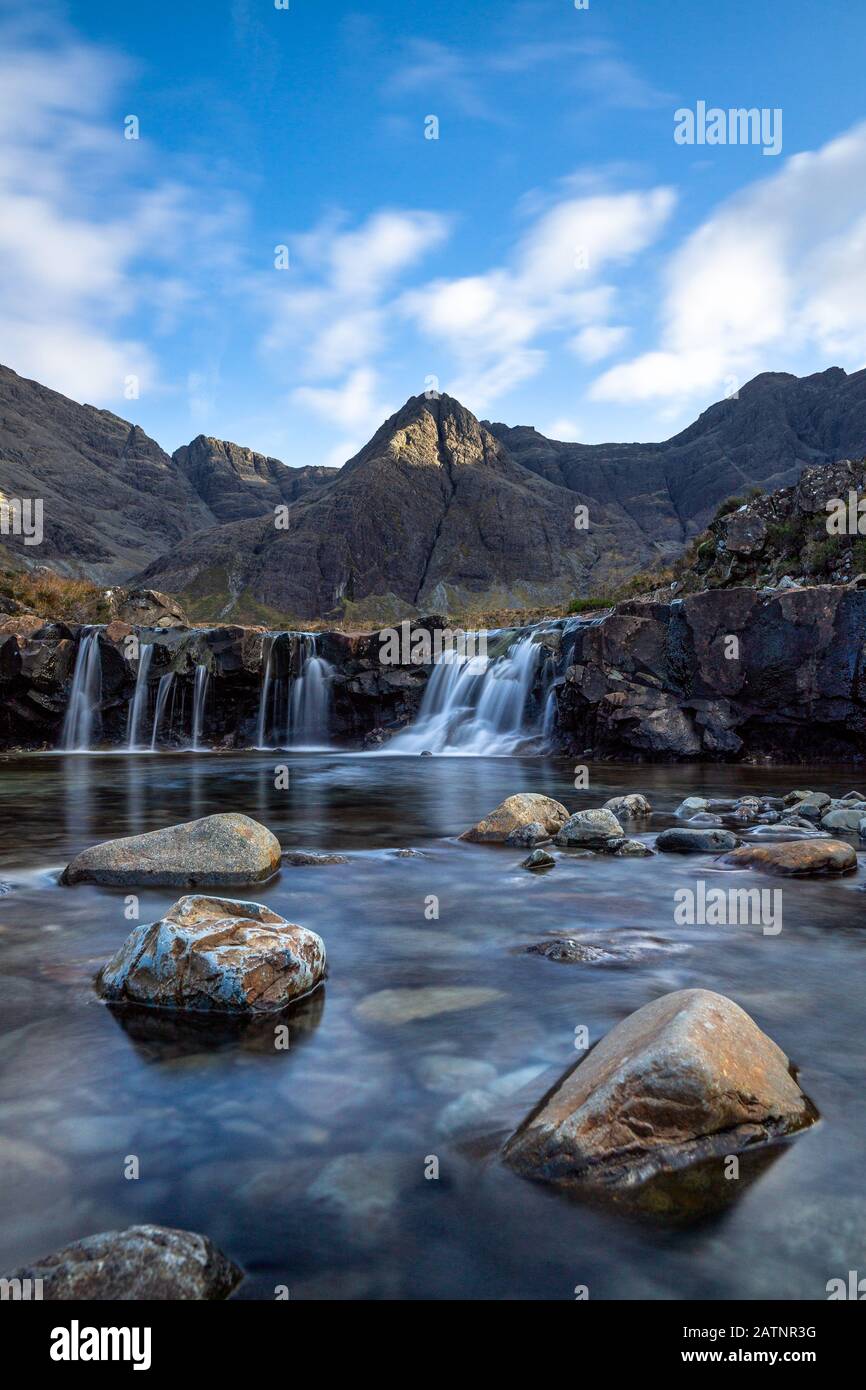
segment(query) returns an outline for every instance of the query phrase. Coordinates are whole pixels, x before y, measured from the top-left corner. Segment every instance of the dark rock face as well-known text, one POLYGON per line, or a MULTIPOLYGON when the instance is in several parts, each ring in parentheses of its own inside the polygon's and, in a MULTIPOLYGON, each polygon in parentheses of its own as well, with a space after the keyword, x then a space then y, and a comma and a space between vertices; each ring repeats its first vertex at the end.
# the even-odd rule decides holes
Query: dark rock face
POLYGON ((789 761, 820 758, 862 757, 866 751, 866 704, 863 681, 863 643, 866 636, 866 600, 859 590, 828 586, 769 593, 748 589, 710 590, 665 604, 635 600, 618 605, 612 614, 579 627, 569 648, 567 670, 556 688, 559 736, 564 746, 577 753, 590 748, 597 757, 629 756, 657 760, 740 760, 763 755, 789 761))
POLYGON ((150 1225, 144 1225, 87 1237, 4 1276, 8 1279, 42 1280, 42 1298, 51 1301, 221 1300, 228 1297, 244 1274, 205 1237, 192 1232, 150 1225))
POLYGON ((291 468, 280 461, 229 442, 200 435, 189 444, 175 451, 172 460, 179 474, 186 478, 192 489, 208 507, 217 524, 264 516, 273 516, 275 507, 293 502, 333 478, 338 470, 326 467, 291 468))
POLYGON ((39 562, 63 574, 84 575, 98 582, 121 582, 185 536, 215 523, 210 511, 160 447, 138 427, 108 412, 76 403, 0 365, 0 492, 8 498, 41 498, 44 505, 44 540, 40 546, 28 547, 20 536, 3 536, 3 544, 28 565, 39 562))

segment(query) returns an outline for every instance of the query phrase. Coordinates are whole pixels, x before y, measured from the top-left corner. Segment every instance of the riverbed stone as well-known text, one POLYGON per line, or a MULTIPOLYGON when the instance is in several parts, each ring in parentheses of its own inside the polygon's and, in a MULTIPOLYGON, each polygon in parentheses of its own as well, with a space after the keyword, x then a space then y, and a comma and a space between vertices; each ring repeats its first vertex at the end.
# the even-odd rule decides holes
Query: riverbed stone
POLYGON ((823 814, 820 823, 825 830, 834 830, 851 833, 857 833, 864 816, 864 808, 859 806, 853 807, 836 807, 823 814))
POLYGON ((696 796, 692 796, 684 799, 674 813, 678 817, 683 817, 688 818, 697 813, 707 811, 710 807, 710 803, 707 798, 696 796))
POLYGON ((812 1121, 815 1112, 792 1075, 788 1058, 738 1005, 725 996, 700 988, 669 993, 642 1007, 613 1028, 581 1062, 569 1069, 543 1102, 531 1112, 505 1146, 502 1157, 522 1176, 561 1185, 628 1185, 708 1157, 725 1155, 800 1129, 812 1121))
POLYGON ((112 959, 98 972, 96 991, 107 1000, 178 1010, 256 1014, 278 1011, 314 990, 326 976, 325 944, 314 932, 289 922, 263 904, 190 895, 177 901, 162 921, 136 926, 112 959))
POLYGON ((856 850, 847 842, 821 837, 796 840, 745 844, 725 855, 718 861, 721 866, 737 869, 752 868, 777 876, 825 876, 852 873, 858 868, 856 850))
POLYGON ((625 838, 622 826, 614 814, 608 809, 599 808, 577 812, 568 819, 556 835, 556 844, 565 847, 575 847, 595 849, 602 848, 613 839, 621 840, 625 838))
POLYGON ((281 866, 281 848, 278 840, 265 826, 241 813, 223 813, 135 836, 103 842, 78 854, 65 869, 60 882, 67 884, 89 881, 108 886, 163 886, 192 888, 248 885, 269 880, 281 866))
POLYGON ((218 1250, 209 1239, 194 1232, 143 1224, 122 1231, 111 1231, 88 1236, 6 1275, 6 1279, 42 1280, 42 1299, 49 1301, 190 1301, 225 1300, 243 1278, 243 1271, 218 1250))
POLYGON ((534 872, 545 870, 553 867, 556 862, 555 858, 543 849, 537 848, 526 859, 521 862, 521 867, 534 872))
POLYGON ((513 832, 524 826, 540 822, 548 836, 555 834, 569 818, 569 812, 562 804, 544 795, 536 793, 518 793, 507 798, 479 822, 461 835, 461 839, 478 843, 505 843, 513 832))
POLYGON ((398 1026, 414 1021, 438 1016, 447 1013, 478 1008, 501 998, 501 992, 490 988, 466 986, 424 986, 380 990, 369 995, 356 1006, 355 1014, 364 1023, 391 1026, 398 1026))
POLYGON ((739 844, 739 837, 733 832, 727 829, 710 827, 672 827, 660 833, 655 842, 656 849, 663 852, 684 853, 718 852, 733 849, 739 844))
POLYGON ((628 837, 618 842, 608 842, 613 845, 612 852, 615 857, 628 858, 635 858, 652 857, 656 851, 644 841, 628 837))
POLYGON ((612 812, 620 821, 643 818, 651 814, 652 808, 651 804, 647 797, 639 793, 632 793, 613 797, 606 801, 603 808, 612 812))
POLYGON ((332 853, 308 851, 285 852, 282 856, 283 862, 292 866, 322 866, 347 864, 349 861, 346 856, 336 853, 332 853))
POLYGON ((512 847, 530 848, 540 843, 548 842, 551 837, 543 824, 538 821, 534 821, 524 826, 519 826, 509 834, 506 840, 506 844, 512 847))

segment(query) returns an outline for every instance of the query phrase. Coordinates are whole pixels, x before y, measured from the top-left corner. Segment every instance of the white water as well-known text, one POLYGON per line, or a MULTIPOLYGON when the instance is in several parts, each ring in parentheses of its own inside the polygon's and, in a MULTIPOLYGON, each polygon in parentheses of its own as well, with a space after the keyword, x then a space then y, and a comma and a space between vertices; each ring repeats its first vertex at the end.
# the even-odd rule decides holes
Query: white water
POLYGON ((99 644, 100 629, 88 628, 80 638, 69 701, 63 729, 63 748, 69 751, 85 752, 90 750, 93 738, 93 731, 101 701, 102 687, 101 654, 99 644))
POLYGON ((193 712, 192 733, 192 751, 201 751, 201 737, 203 729, 205 703, 208 689, 209 674, 207 666, 203 664, 197 664, 195 675, 193 712))
POLYGON ((517 639, 503 656, 495 659, 479 656, 467 657, 455 652, 445 652, 430 676, 416 722, 391 740, 383 752, 399 754, 411 754, 426 751, 436 754, 490 756, 511 754, 538 733, 527 722, 526 706, 544 649, 528 637, 517 639))
POLYGON ((333 667, 322 658, 316 655, 316 638, 312 637, 299 678, 295 681, 291 695, 287 736, 288 747, 319 748, 328 746, 330 731, 330 716, 332 696, 330 678, 333 674, 333 667))
POLYGON ((275 640, 275 635, 267 635, 264 640, 266 647, 266 652, 261 693, 260 697, 258 722, 257 747, 263 749, 267 747, 266 739, 268 727, 269 699, 271 688, 271 678, 273 647, 275 640))
POLYGON ((157 745, 159 730, 166 704, 172 688, 174 677, 174 672, 168 672, 161 677, 158 687, 150 749, 155 750, 157 745))
POLYGON ((127 746, 130 751, 135 751, 140 747, 139 738, 148 696, 148 676, 154 652, 153 644, 140 645, 135 690, 129 713, 127 746))

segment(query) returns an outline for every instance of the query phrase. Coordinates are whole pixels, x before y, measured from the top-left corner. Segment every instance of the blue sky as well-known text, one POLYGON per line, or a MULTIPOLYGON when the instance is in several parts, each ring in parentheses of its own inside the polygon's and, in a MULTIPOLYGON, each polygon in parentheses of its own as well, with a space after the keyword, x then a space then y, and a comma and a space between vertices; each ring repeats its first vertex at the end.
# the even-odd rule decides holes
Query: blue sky
POLYGON ((665 438, 760 370, 858 369, 866 360, 866 108, 862 78, 866 9, 844 0, 729 0, 723 5, 632 0, 516 0, 369 0, 365 5, 329 0, 203 0, 12 5, 0 0, 0 361, 51 386, 135 420, 170 450, 203 431, 297 463, 343 462, 405 398, 432 385, 457 395, 479 415, 586 441, 665 438), (768 156, 759 145, 676 144, 675 111, 716 106, 781 109, 782 151, 768 156), (138 118, 140 139, 124 139, 124 121, 138 118), (276 268, 276 248, 285 246, 289 268, 276 268), (424 138, 432 115, 439 139, 424 138))

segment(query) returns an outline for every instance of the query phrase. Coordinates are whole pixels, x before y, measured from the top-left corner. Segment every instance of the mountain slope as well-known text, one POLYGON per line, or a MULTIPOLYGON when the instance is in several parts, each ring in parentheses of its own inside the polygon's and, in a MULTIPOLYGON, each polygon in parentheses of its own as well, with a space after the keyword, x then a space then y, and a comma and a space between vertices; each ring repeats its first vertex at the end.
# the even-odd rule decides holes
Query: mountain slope
POLYGON ((102 583, 120 581, 196 529, 213 525, 215 518, 183 477, 179 477, 169 457, 139 428, 110 413, 72 401, 0 365, 0 494, 7 498, 43 499, 44 539, 40 546, 25 546, 21 537, 3 536, 1 551, 28 565, 44 564, 65 575, 83 575, 102 583))
POLYGON ((574 528, 575 494, 517 465, 498 441, 458 402, 444 395, 436 398, 414 397, 378 431, 368 445, 331 480, 293 505, 288 531, 275 530, 272 519, 244 525, 242 538, 232 526, 189 540, 147 568, 139 580, 201 602, 210 592, 222 615, 238 611, 238 597, 245 592, 268 610, 306 619, 341 612, 357 617, 398 616, 430 607, 452 609, 478 602, 518 606, 539 602, 560 602, 584 584, 591 572, 605 571, 612 559, 617 535, 602 507, 589 531, 574 528))
POLYGON ((171 459, 176 469, 206 505, 217 524, 255 516, 273 515, 274 508, 283 503, 290 503, 335 475, 338 469, 324 467, 291 468, 280 461, 229 442, 199 435, 191 443, 176 450, 171 459))

